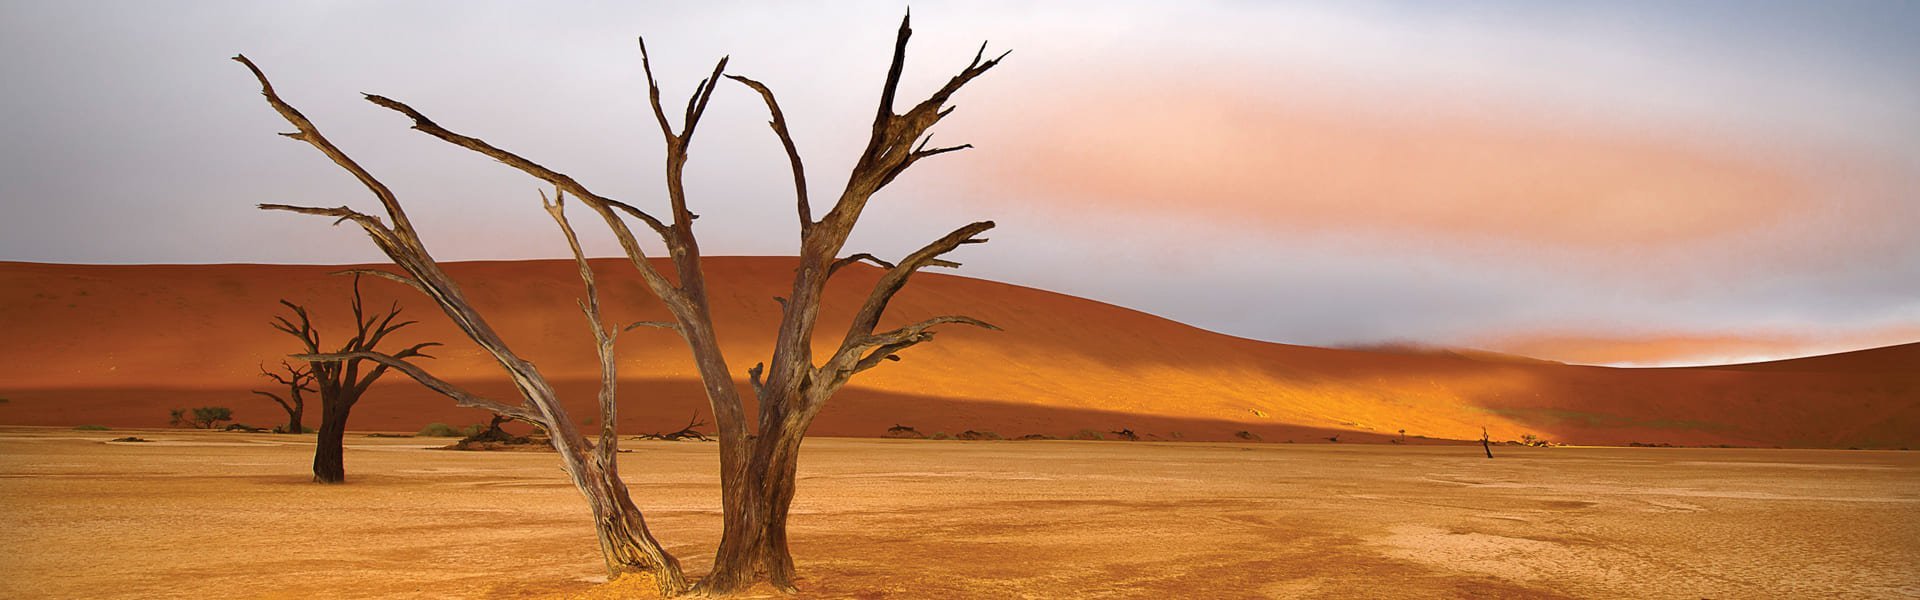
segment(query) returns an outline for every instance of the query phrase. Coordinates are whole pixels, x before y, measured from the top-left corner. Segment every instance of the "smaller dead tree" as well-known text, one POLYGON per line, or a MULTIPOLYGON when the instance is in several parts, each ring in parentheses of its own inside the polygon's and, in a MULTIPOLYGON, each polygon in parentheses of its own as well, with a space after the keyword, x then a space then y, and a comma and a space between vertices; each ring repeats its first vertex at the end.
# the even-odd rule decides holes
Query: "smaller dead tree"
POLYGON ((635 439, 648 440, 677 441, 687 440, 712 441, 712 439, 696 429, 708 425, 708 422, 700 421, 697 410, 686 425, 677 431, 662 433, 649 433, 637 435, 635 439))
POLYGON ((288 413, 289 420, 281 433, 299 434, 304 432, 303 417, 305 398, 304 394, 318 391, 313 386, 314 376, 311 369, 297 366, 282 359, 281 367, 285 374, 267 370, 263 364, 259 366, 261 375, 288 389, 288 394, 285 398, 271 391, 253 390, 254 394, 263 396, 272 400, 288 413))
MULTIPOLYGON (((360 288, 360 271, 353 274, 351 309, 355 329, 353 336, 333 350, 323 350, 321 336, 305 306, 282 299, 280 303, 292 311, 294 317, 276 316, 272 327, 300 339, 306 353, 295 356, 308 361, 310 374, 320 393, 322 416, 312 468, 314 481, 320 483, 340 483, 345 481, 344 464, 344 432, 350 412, 371 385, 387 372, 392 365, 365 357, 391 334, 416 322, 397 320, 402 308, 395 301, 384 315, 369 315, 365 309, 360 288), (311 357, 327 354, 353 356, 343 360, 320 360, 311 357), (363 375, 362 367, 369 362, 371 366, 363 375)), ((389 355, 394 362, 416 357, 429 358, 422 350, 442 344, 435 342, 422 342, 389 355)))
POLYGON ((1486 454, 1486 458, 1490 459, 1494 457, 1490 449, 1490 437, 1484 426, 1483 428, 1483 435, 1480 440, 1483 446, 1483 450, 1486 454))

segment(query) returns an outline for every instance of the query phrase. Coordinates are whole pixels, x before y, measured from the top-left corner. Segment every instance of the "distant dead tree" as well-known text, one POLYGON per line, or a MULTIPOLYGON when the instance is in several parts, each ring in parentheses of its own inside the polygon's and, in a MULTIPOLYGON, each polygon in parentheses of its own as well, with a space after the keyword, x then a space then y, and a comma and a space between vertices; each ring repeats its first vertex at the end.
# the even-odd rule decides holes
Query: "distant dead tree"
POLYGON ((713 440, 697 429, 709 424, 698 419, 697 411, 690 419, 687 425, 678 430, 670 432, 660 432, 641 434, 635 437, 646 440, 677 441, 685 440, 711 441, 713 440))
MULTIPOLYGON (((293 357, 308 362, 310 377, 317 386, 321 402, 322 422, 317 434, 315 454, 312 465, 313 481, 321 483, 340 483, 345 481, 343 453, 343 439, 350 412, 370 386, 388 371, 392 364, 356 355, 373 351, 389 335, 416 322, 396 320, 402 310, 396 301, 383 315, 370 315, 365 311, 360 286, 360 272, 353 272, 351 310, 355 328, 353 336, 336 348, 323 350, 321 337, 305 307, 283 299, 279 302, 292 311, 292 319, 284 315, 276 316, 271 326, 300 340, 306 351, 293 357), (340 360, 321 359, 317 355, 342 355, 351 357, 340 360), (363 375, 362 364, 369 367, 363 375)), ((432 358, 421 351, 426 348, 442 345, 436 342, 422 342, 386 356, 396 362, 415 357, 432 358)))
POLYGON ((259 368, 262 375, 280 385, 288 388, 288 394, 285 398, 271 391, 253 390, 253 393, 271 399, 288 413, 289 420, 282 433, 300 434, 304 432, 303 415, 305 400, 304 394, 317 391, 313 386, 314 376, 311 368, 296 366, 282 359, 281 366, 285 374, 267 370, 262 363, 259 368))
POLYGON ((1483 435, 1480 440, 1482 443, 1486 458, 1490 459, 1494 457, 1490 449, 1490 437, 1484 426, 1483 428, 1483 435))
POLYGON ((995 329, 988 323, 966 316, 938 316, 883 331, 879 325, 888 305, 913 274, 924 268, 960 266, 941 257, 963 245, 987 241, 979 236, 995 225, 990 220, 965 225, 893 263, 867 253, 840 255, 868 199, 922 159, 971 147, 929 147, 928 129, 954 111, 946 102, 966 84, 994 67, 1005 56, 984 59, 985 43, 969 64, 928 97, 899 114, 894 111, 911 27, 902 19, 868 143, 831 209, 818 218, 810 205, 803 163, 772 91, 759 81, 725 73, 724 57, 689 97, 678 131, 670 121, 643 40, 640 47, 651 107, 666 144, 666 184, 671 220, 660 219, 629 204, 598 195, 573 178, 476 138, 453 132, 404 103, 373 94, 366 100, 410 117, 414 129, 498 161, 555 187, 553 198, 541 200, 569 242, 587 292, 581 304, 596 339, 602 368, 600 437, 595 444, 578 431, 539 370, 513 353, 428 254, 393 192, 322 136, 304 116, 280 99, 260 70, 242 56, 234 58, 254 71, 270 104, 298 130, 284 135, 312 145, 358 179, 380 200, 391 222, 349 209, 262 204, 262 209, 290 211, 355 222, 405 273, 388 276, 424 293, 509 373, 525 403, 512 405, 479 398, 395 357, 369 351, 310 355, 316 361, 372 360, 393 366, 462 405, 485 408, 547 429, 567 470, 591 506, 609 571, 652 571, 663 594, 674 595, 689 590, 677 561, 653 540, 616 469, 614 337, 620 332, 644 325, 675 331, 691 349, 715 418, 720 445, 724 529, 712 571, 699 583, 701 593, 733 593, 764 579, 780 590, 793 591, 794 569, 786 538, 801 439, 827 401, 856 374, 900 358, 898 352, 933 338, 936 325, 959 324, 995 329), (723 75, 757 92, 770 110, 770 126, 786 152, 793 175, 801 248, 790 295, 779 299, 783 313, 771 359, 745 371, 758 405, 757 426, 749 427, 743 402, 716 335, 683 175, 695 129, 723 75), (672 322, 606 327, 601 318, 594 277, 563 209, 568 194, 587 206, 611 229, 633 267, 673 316, 672 322), (827 280, 842 269, 862 261, 885 269, 832 353, 817 364, 811 348, 827 280), (675 272, 673 278, 654 268, 626 219, 638 220, 663 241, 675 272))

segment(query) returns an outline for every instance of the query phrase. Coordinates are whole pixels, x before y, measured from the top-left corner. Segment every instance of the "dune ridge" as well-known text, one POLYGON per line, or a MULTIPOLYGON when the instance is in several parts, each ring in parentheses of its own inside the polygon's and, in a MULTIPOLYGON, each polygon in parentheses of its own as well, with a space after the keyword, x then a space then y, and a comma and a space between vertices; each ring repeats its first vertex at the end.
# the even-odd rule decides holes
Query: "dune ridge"
MULTIPOLYGON (((1500 441, 1529 434, 1564 443, 1902 448, 1920 440, 1920 343, 1813 358, 1721 367, 1630 369, 1568 365, 1461 351, 1330 349, 1264 342, 1220 334, 1096 301, 990 281, 928 271, 899 295, 884 326, 944 314, 967 314, 1000 325, 1001 333, 956 327, 903 354, 904 360, 864 373, 821 414, 815 435, 877 436, 896 423, 926 432, 994 431, 1005 436, 1131 429, 1149 439, 1233 440, 1241 431, 1271 442, 1477 439, 1483 426, 1500 441)), ((296 350, 295 340, 267 326, 283 297, 311 308, 326 341, 336 341, 347 322, 350 278, 330 274, 344 267, 320 265, 72 265, 0 262, 0 408, 0 425, 164 426, 167 407, 214 404, 233 407, 240 421, 268 425, 284 419, 278 408, 246 391, 267 384, 255 368, 296 350)), ((576 300, 582 290, 569 260, 451 262, 444 266, 512 346, 554 380, 571 406, 590 407, 597 366, 576 300)), ((787 257, 709 257, 705 262, 720 336, 743 388, 746 368, 766 357, 793 265, 787 257)), ((672 430, 705 407, 687 352, 670 332, 640 329, 620 338, 622 432, 672 430)), ((396 342, 442 341, 429 370, 482 394, 511 399, 503 374, 418 293, 385 280, 365 279, 361 284, 371 305, 400 302, 418 323, 395 335, 396 342)), ((356 409, 356 429, 409 431, 429 422, 483 421, 481 412, 460 408, 398 375, 389 375, 356 409)), ((665 320, 666 312, 620 259, 595 259, 610 320, 665 320)), ((863 265, 846 268, 829 287, 817 352, 828 352, 880 270, 863 265)))

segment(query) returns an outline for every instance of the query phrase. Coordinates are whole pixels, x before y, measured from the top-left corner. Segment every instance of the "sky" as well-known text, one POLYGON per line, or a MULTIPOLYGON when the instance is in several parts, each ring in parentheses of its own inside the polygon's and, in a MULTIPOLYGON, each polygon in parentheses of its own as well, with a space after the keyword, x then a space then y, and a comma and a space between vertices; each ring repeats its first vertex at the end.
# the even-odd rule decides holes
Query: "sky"
MULTIPOLYGON (((997 220, 991 243, 961 250, 962 274, 1090 297, 1237 336, 1326 347, 1464 346, 1592 365, 1695 365, 1798 356, 1920 341, 1920 86, 1920 2, 1693 1, 917 2, 902 98, 921 98, 967 63, 982 40, 1012 55, 956 97, 957 113, 935 128, 937 143, 973 143, 975 149, 923 161, 872 201, 848 249, 898 257, 970 220, 997 220)), ((378 208, 362 187, 310 148, 272 134, 287 130, 232 54, 246 52, 328 136, 395 189, 438 259, 564 258, 567 248, 540 208, 533 179, 408 129, 404 118, 360 100, 361 91, 402 99, 452 129, 488 140, 578 178, 599 193, 663 212, 662 142, 648 112, 635 37, 645 35, 667 96, 682 99, 724 54, 731 72, 764 81, 777 92, 807 164, 814 198, 833 198, 864 142, 903 5, 896 2, 775 3, 557 2, 0 2, 0 260, 75 263, 353 263, 384 259, 357 230, 252 208, 258 202, 378 208)), ((792 255, 797 245, 788 168, 758 96, 738 85, 718 89, 692 150, 686 181, 708 255, 792 255)), ((583 229, 590 254, 618 254, 611 237, 583 229)))

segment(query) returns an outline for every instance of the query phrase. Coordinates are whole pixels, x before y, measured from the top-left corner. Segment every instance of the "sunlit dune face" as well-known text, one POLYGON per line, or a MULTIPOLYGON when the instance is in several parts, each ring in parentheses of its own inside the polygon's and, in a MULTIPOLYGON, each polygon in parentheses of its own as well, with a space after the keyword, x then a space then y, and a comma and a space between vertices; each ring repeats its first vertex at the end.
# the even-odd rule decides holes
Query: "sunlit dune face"
POLYGON ((1309 93, 1289 89, 1268 98, 1243 89, 1168 85, 1178 93, 1133 89, 1072 90, 1058 106, 1024 106, 1012 116, 1020 139, 1005 146, 1026 151, 990 153, 988 169, 1015 187, 1074 211, 1138 211, 1190 217, 1288 233, 1328 229, 1378 231, 1596 247, 1666 245, 1712 239, 1777 224, 1817 208, 1804 177, 1784 167, 1715 146, 1729 141, 1670 138, 1643 133, 1449 116, 1439 110, 1413 117, 1404 102, 1394 114, 1302 99, 1309 93))
POLYGON ((1486 339, 1478 345, 1497 351, 1578 364, 1639 366, 1723 364, 1800 357, 1908 343, 1920 340, 1920 326, 1908 325, 1858 332, 1782 332, 1747 334, 1655 334, 1614 336, 1557 332, 1516 335, 1486 339))

